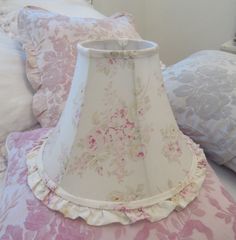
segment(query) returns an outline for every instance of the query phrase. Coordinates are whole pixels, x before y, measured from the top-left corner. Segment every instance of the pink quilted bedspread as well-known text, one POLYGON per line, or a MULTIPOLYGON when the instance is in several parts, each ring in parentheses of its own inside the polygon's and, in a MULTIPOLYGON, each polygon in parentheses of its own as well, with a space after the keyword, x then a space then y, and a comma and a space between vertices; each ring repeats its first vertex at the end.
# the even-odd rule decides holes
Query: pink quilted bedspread
POLYGON ((210 167, 208 169, 208 174, 203 187, 198 198, 191 203, 187 208, 180 212, 174 212, 167 218, 159 222, 151 223, 144 221, 128 226, 124 226, 117 224, 101 227, 93 227, 86 224, 81 220, 74 220, 66 219, 60 214, 50 210, 39 202, 31 192, 26 183, 27 177, 27 170, 25 162, 25 155, 32 145, 46 129, 42 129, 24 133, 15 133, 10 136, 8 142, 9 152, 9 161, 5 186, 2 197, 0 200, 0 239, 3 240, 148 240, 232 240, 236 240, 236 203, 231 196, 222 185, 210 167))

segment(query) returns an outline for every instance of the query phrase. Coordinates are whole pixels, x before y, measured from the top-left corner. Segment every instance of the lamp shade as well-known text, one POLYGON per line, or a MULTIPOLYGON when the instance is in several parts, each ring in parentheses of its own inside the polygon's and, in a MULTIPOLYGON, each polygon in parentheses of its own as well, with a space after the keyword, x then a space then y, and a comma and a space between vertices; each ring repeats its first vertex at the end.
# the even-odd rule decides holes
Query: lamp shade
POLYGON ((202 150, 187 137, 182 134, 177 125, 167 98, 163 83, 157 45, 152 42, 141 40, 126 40, 113 40, 85 42, 78 46, 78 55, 76 68, 69 96, 63 113, 56 127, 36 143, 28 155, 27 161, 29 170, 28 183, 37 198, 44 202, 51 209, 61 212, 66 217, 75 219, 80 217, 86 220, 89 225, 103 225, 115 222, 126 224, 134 223, 139 220, 146 219, 153 222, 168 216, 174 210, 179 210, 185 207, 197 196, 205 177, 205 156, 202 150))

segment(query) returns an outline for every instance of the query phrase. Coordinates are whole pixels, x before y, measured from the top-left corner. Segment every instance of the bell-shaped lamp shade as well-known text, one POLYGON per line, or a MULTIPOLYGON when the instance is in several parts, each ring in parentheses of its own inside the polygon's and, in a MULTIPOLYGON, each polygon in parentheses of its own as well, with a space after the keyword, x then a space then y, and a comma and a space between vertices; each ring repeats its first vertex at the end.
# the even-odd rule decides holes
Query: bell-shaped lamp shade
POLYGON ((185 208, 198 194, 204 180, 206 160, 203 151, 179 130, 166 95, 161 72, 157 45, 153 42, 138 40, 107 40, 86 42, 78 46, 78 55, 76 68, 69 96, 64 110, 57 126, 46 134, 35 146, 29 154, 27 161, 29 170, 28 183, 37 198, 44 202, 49 208, 60 212, 66 217, 74 219, 80 217, 86 220, 89 225, 103 225, 115 222, 123 224, 129 224, 144 219, 154 222, 168 216, 173 211, 185 208))

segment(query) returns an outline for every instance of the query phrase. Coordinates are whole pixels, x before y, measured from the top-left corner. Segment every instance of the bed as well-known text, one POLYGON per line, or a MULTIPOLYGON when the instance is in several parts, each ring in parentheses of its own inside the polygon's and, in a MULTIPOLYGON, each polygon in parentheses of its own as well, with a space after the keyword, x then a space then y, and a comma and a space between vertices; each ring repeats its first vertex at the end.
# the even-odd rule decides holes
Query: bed
MULTIPOLYGON (((44 239, 56 240, 71 239, 101 240, 112 239, 120 240, 125 239, 143 240, 148 239, 173 240, 177 239, 188 240, 220 240, 224 239, 231 240, 236 240, 236 202, 220 182, 212 169, 208 165, 208 173, 202 189, 199 196, 183 211, 173 213, 167 218, 157 223, 141 222, 128 226, 124 226, 115 224, 104 227, 94 227, 86 225, 82 220, 73 221, 68 219, 64 219, 60 214, 52 212, 42 205, 32 194, 28 187, 26 180, 26 173, 25 156, 33 141, 49 130, 46 128, 40 128, 32 110, 28 110, 27 115, 30 120, 25 126, 17 124, 6 132, 4 132, 4 138, 9 133, 14 132, 8 139, 11 152, 8 158, 7 168, 3 172, 3 166, 0 176, 0 187, 2 187, 0 202, 0 239, 23 239, 21 240, 33 239, 37 240, 44 239), (36 130, 24 131, 33 128, 37 128, 36 130)), ((231 69, 229 74, 234 80, 234 68, 236 64, 235 56, 225 54, 221 52, 201 52, 173 66, 169 67, 163 72, 165 79, 166 88, 177 120, 182 130, 205 148, 209 156, 212 160, 216 160, 220 164, 226 164, 233 169, 236 164, 235 157, 232 156, 233 152, 227 153, 219 151, 216 144, 209 144, 210 139, 205 135, 198 128, 194 129, 189 127, 198 126, 193 119, 186 117, 186 113, 177 110, 186 106, 186 96, 181 96, 174 94, 176 88, 180 88, 178 79, 181 79, 181 74, 186 73, 190 82, 193 73, 189 70, 198 72, 194 67, 195 65, 198 70, 206 62, 210 61, 215 63, 213 69, 211 65, 210 71, 214 71, 217 65, 226 69, 231 69), (219 59, 225 63, 219 65, 219 59)), ((95 10, 90 8, 84 1, 76 0, 66 0, 69 2, 77 5, 81 5, 82 16, 94 17, 101 20, 104 16, 95 10)), ((24 107, 29 105, 33 100, 33 96, 37 90, 34 85, 29 88, 24 71, 18 69, 17 71, 24 75, 22 83, 26 85, 28 90, 23 92, 28 96, 24 107)), ((15 24, 11 25, 0 18, 2 29, 7 33, 11 32, 11 38, 16 32, 15 24)), ((24 61, 25 57, 24 53, 15 39, 10 47, 18 51, 17 62, 24 61)), ((65 1, 59 0, 64 3, 57 10, 64 14, 69 14, 72 8, 65 8, 65 1)), ((5 11, 18 11, 13 0, 8 0, 13 4, 5 11)), ((8 16, 8 20, 14 22, 16 16, 15 13, 8 16)), ((47 7, 54 10, 55 5, 49 0, 47 7)), ((2 154, 2 163, 6 161, 6 155, 3 149, 2 154)), ((219 139, 217 144, 221 144, 223 140, 219 139)), ((233 130, 229 126, 228 131, 233 130)), ((9 45, 4 44, 4 48, 9 45)), ((13 84, 19 80, 14 80, 13 84)), ((182 81, 185 85, 187 81, 182 81)))

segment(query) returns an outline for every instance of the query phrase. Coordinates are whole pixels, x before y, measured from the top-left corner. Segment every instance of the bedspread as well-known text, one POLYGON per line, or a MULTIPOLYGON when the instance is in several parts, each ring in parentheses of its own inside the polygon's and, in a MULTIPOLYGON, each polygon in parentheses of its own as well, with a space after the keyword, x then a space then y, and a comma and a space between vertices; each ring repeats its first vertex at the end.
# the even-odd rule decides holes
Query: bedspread
POLYGON ((212 169, 208 166, 208 173, 202 189, 199 196, 186 208, 182 211, 178 212, 174 212, 167 218, 161 221, 154 223, 143 221, 132 225, 124 226, 116 224, 100 227, 89 226, 83 220, 73 220, 64 218, 61 214, 50 210, 38 201, 31 192, 27 184, 25 157, 27 152, 32 146, 33 142, 39 138, 41 134, 45 133, 46 129, 40 129, 29 132, 12 134, 9 139, 10 150, 9 161, 5 186, 0 204, 0 239, 5 240, 9 239, 14 240, 26 240, 30 239, 39 240, 67 240, 65 239, 76 240, 80 239, 89 240, 158 240, 236 240, 236 203, 219 181, 212 169))

